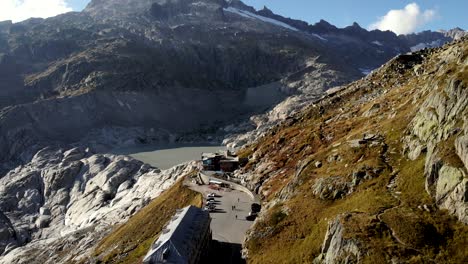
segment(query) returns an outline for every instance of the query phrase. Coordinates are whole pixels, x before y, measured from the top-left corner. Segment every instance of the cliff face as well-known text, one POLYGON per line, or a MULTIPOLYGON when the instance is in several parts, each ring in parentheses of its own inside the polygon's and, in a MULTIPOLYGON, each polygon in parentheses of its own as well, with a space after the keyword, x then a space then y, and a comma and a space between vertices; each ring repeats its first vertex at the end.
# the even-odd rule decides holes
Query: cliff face
POLYGON ((2 256, 0 263, 65 263, 88 256, 92 247, 118 223, 122 223, 175 183, 177 179, 189 173, 194 167, 188 163, 163 171, 128 157, 122 156, 95 154, 86 149, 79 148, 67 149, 48 147, 39 151, 30 162, 6 174, 0 181, 0 209, 1 213, 0 232, 0 249, 2 256))
MULTIPOLYGON (((16 163, 25 161, 21 156, 30 156, 32 141, 45 143, 41 147, 47 146, 54 137, 63 144, 73 142, 86 136, 88 129, 136 128, 168 131, 173 134, 194 132, 202 127, 214 128, 269 109, 290 95, 305 95, 287 109, 298 109, 307 101, 322 94, 324 90, 347 83, 362 76, 394 56, 410 50, 409 43, 390 32, 367 31, 356 24, 344 29, 338 29, 324 22, 311 26, 304 22, 285 18, 266 10, 257 11, 239 1, 203 0, 177 1, 148 0, 142 1, 118 0, 92 1, 83 12, 74 12, 47 19, 32 19, 19 23, 4 22, 0 24, 0 100, 1 160, 5 162, 17 159, 16 163), (274 98, 256 100, 258 104, 248 98, 249 88, 262 87, 266 85, 272 86, 274 98), (52 114, 50 120, 45 113, 69 113, 69 116, 52 114), (173 121, 187 116, 184 123, 173 121)), ((423 40, 432 41, 441 37, 431 35, 423 40)))
POLYGON ((320 39, 255 18, 250 18, 227 11, 228 5, 223 1, 126 1, 92 1, 82 13, 70 13, 47 19, 32 19, 16 24, 0 23, 0 100, 1 160, 5 162, 14 160, 27 161, 20 156, 31 156, 29 148, 39 142, 43 148, 51 143, 51 138, 64 145, 86 137, 90 129, 108 129, 116 127, 150 129, 172 133, 189 133, 201 128, 218 126, 261 111, 274 105, 296 90, 286 91, 281 83, 263 98, 253 101, 249 99, 248 89, 277 82, 286 77, 299 71, 316 73, 323 85, 311 88, 311 93, 322 93, 325 89, 358 78, 361 74, 356 68, 339 65, 338 56, 330 52, 320 39), (318 65, 326 66, 326 70, 318 69, 318 65), (327 69, 337 74, 328 75, 327 69))
MULTIPOLYGON (((349 256, 360 259, 366 256, 367 236, 373 244, 401 241, 391 245, 405 259, 421 251, 424 236, 405 237, 393 219, 401 215, 408 215, 404 223, 418 224, 421 233, 453 237, 442 248, 460 244, 460 234, 464 229, 434 208, 447 208, 450 214, 466 222, 465 204, 467 149, 466 120, 458 118, 466 113, 466 75, 461 65, 466 65, 465 43, 446 47, 444 52, 400 56, 378 72, 344 89, 340 86, 359 78, 396 55, 410 50, 409 44, 391 32, 367 31, 356 24, 340 30, 323 21, 315 25, 282 17, 266 9, 257 11, 239 1, 197 0, 93 0, 83 12, 74 12, 47 19, 31 19, 20 23, 2 22, 0 28, 0 250, 3 263, 65 262, 87 255, 98 240, 115 224, 123 222, 192 168, 186 164, 164 172, 127 157, 102 154, 109 146, 179 140, 195 138, 204 133, 233 134, 225 141, 235 148, 263 136, 260 141, 242 151, 253 158, 243 177, 248 185, 260 193, 271 208, 258 222, 247 243, 252 261, 311 260, 321 254, 317 259, 331 262, 349 256), (300 252, 293 258, 277 248, 285 241, 295 241, 285 248, 300 252), (297 113, 328 91, 327 98, 305 112, 297 113), (236 135, 256 126, 260 129, 244 135, 236 135), (252 117, 240 126, 231 123, 252 117), (371 234, 384 234, 385 242, 371 234), (348 235, 363 229, 368 230, 355 236, 348 235), (270 130, 281 119, 284 123, 270 130)), ((376 247, 372 254, 388 254, 376 247)), ((440 35, 431 35, 423 41, 432 41, 440 35)), ((443 259, 445 252, 435 252, 443 259)))
POLYGON ((263 197, 266 209, 256 221, 246 240, 244 253, 252 263, 282 262, 287 263, 309 262, 326 263, 404 262, 409 261, 463 262, 467 257, 463 246, 466 242, 468 203, 466 149, 468 105, 468 41, 466 38, 437 49, 426 50, 397 57, 370 75, 339 90, 287 119, 256 142, 243 148, 239 153, 252 159, 238 176, 263 197))

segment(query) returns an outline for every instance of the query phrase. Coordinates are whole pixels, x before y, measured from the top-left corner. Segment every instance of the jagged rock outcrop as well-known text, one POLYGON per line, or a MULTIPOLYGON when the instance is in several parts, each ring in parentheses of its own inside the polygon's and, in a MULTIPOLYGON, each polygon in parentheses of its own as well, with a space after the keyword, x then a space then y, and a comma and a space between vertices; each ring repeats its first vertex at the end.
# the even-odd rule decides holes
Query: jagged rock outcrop
POLYGON ((345 228, 342 222, 345 221, 344 219, 351 216, 339 216, 328 223, 328 227, 322 247, 321 255, 317 257, 314 261, 314 263, 332 264, 339 263, 359 263, 362 254, 359 248, 357 243, 352 239, 346 239, 344 236, 345 228))
MULTIPOLYGON (((93 154, 89 149, 75 148, 67 150, 52 147, 48 147, 37 152, 30 162, 7 173, 0 181, 0 210, 2 214, 0 250, 7 254, 0 262, 5 263, 30 263, 26 260, 21 261, 21 254, 27 254, 31 250, 50 244, 52 255, 59 254, 59 241, 64 234, 82 233, 86 242, 74 251, 81 254, 92 246, 92 241, 96 241, 100 236, 93 237, 98 232, 104 232, 112 226, 127 219, 163 191, 168 188, 180 177, 191 171, 194 167, 190 165, 182 165, 163 171, 126 156, 118 156, 103 154, 93 154)), ((65 258, 71 258, 74 254, 70 254, 65 258)))
MULTIPOLYGON (((468 224, 468 205, 466 185, 466 166, 458 167, 460 163, 465 165, 466 156, 465 137, 466 117, 468 113, 468 91, 461 75, 456 75, 423 87, 421 93, 429 93, 409 127, 410 135, 405 138, 407 152, 409 157, 414 160, 426 150, 426 191, 433 196, 440 207, 447 209, 462 221, 468 224), (447 152, 452 152, 449 159, 447 152)), ((445 61, 456 61, 461 63, 462 71, 466 64, 463 60, 464 53, 457 48, 445 49, 441 54, 441 64, 445 61)))
POLYGON ((350 187, 351 187, 344 177, 336 176, 331 176, 329 177, 321 178, 317 180, 313 187, 313 194, 321 199, 325 200, 328 199, 332 200, 339 199, 345 196, 348 192, 350 187))
POLYGON ((467 200, 468 194, 468 179, 466 179, 467 176, 463 170, 458 168, 455 168, 448 166, 443 165, 440 169, 436 185, 436 189, 435 198, 440 207, 448 209, 450 213, 451 213, 457 216, 459 220, 465 223, 468 223, 468 198, 467 200))
POLYGON ((17 247, 17 243, 18 239, 21 239, 16 232, 10 220, 2 213, 0 215, 0 247, 4 252, 8 252, 17 247))
POLYGON ((334 200, 342 198, 352 193, 358 185, 364 181, 372 179, 378 176, 381 171, 380 169, 374 169, 367 167, 362 168, 358 169, 351 174, 345 177, 341 176, 333 176, 318 178, 312 187, 312 193, 317 197, 323 200, 334 200))
POLYGON ((465 125, 464 130, 464 135, 459 136, 455 141, 455 145, 456 153, 464 165, 466 170, 468 171, 468 121, 465 117, 464 122, 465 125))
POLYGON ((444 34, 447 37, 449 37, 455 40, 461 39, 462 38, 468 36, 468 32, 461 28, 457 27, 449 30, 441 30, 440 32, 444 34))

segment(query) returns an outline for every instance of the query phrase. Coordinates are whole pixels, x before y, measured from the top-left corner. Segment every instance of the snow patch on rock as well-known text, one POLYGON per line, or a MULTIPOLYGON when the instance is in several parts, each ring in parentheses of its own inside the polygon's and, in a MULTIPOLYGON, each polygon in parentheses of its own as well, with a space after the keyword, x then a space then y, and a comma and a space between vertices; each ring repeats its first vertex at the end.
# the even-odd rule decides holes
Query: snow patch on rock
POLYGON ((233 7, 229 7, 227 8, 223 8, 223 10, 232 13, 239 15, 243 17, 260 20, 271 24, 289 29, 295 31, 299 31, 298 29, 287 24, 283 22, 273 19, 262 16, 252 13, 248 11, 242 10, 233 7))
POLYGON ((329 41, 327 39, 317 34, 313 33, 312 34, 313 36, 318 38, 323 41, 329 41))
POLYGON ((441 40, 436 40, 429 43, 420 43, 410 48, 412 52, 414 52, 427 48, 433 48, 442 46, 445 43, 441 40))
POLYGON ((365 75, 369 75, 372 71, 372 69, 366 68, 359 68, 359 71, 361 71, 361 73, 365 75))

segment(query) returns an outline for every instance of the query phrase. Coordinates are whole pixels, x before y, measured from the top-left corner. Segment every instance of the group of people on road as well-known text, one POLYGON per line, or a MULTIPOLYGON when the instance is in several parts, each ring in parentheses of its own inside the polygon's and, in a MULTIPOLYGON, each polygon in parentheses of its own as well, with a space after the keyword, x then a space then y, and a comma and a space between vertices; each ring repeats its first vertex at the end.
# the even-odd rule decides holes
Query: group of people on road
MULTIPOLYGON (((236 206, 234 205, 233 204, 231 208, 233 211, 236 210, 236 206)), ((240 202, 240 198, 238 198, 237 200, 238 204, 240 202)), ((239 216, 235 215, 235 218, 238 219, 238 217, 239 216)))

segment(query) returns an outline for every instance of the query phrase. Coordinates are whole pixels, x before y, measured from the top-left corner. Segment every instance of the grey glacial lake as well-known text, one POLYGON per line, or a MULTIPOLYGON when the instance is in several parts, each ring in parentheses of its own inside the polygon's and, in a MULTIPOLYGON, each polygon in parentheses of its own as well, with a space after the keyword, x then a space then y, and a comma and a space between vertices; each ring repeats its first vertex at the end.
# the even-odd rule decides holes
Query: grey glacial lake
POLYGON ((134 158, 142 161, 163 170, 188 161, 196 160, 200 160, 202 152, 216 152, 227 148, 224 146, 218 146, 208 145, 198 146, 176 145, 170 145, 168 146, 143 146, 123 148, 116 149, 112 151, 113 154, 128 155, 134 158))

